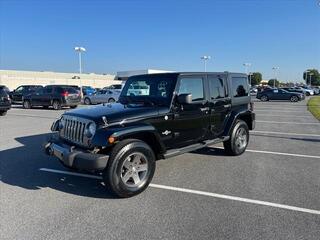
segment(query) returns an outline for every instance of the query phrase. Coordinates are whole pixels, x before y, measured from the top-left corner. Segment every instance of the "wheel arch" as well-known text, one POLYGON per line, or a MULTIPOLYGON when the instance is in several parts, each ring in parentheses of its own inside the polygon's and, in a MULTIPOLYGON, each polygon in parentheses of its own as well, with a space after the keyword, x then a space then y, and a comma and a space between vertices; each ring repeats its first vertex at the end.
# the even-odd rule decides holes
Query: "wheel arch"
POLYGON ((252 111, 246 110, 248 111, 236 112, 231 113, 231 115, 228 122, 227 123, 224 134, 225 136, 229 136, 232 130, 234 125, 236 124, 237 120, 241 120, 245 122, 248 126, 249 130, 253 130, 255 126, 254 121, 255 123, 255 115, 252 111))

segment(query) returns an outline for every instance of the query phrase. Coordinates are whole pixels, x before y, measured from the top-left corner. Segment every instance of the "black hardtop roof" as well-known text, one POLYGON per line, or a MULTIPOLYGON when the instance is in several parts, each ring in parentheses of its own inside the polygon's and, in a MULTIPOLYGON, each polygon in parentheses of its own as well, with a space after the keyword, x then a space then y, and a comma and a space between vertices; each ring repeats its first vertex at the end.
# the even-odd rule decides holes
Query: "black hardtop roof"
POLYGON ((172 75, 176 76, 181 75, 192 75, 209 74, 219 75, 226 74, 230 74, 247 75, 244 73, 230 72, 226 71, 224 72, 170 72, 158 73, 144 74, 134 75, 130 77, 145 76, 159 76, 172 75))

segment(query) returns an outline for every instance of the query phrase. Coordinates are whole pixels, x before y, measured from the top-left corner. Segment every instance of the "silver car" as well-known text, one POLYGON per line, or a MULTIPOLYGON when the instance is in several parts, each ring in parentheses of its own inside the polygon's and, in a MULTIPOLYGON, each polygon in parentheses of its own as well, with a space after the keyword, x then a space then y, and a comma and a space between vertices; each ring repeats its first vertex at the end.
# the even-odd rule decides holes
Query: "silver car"
POLYGON ((98 91, 95 93, 94 94, 85 96, 84 100, 84 104, 88 105, 93 104, 108 103, 112 103, 117 101, 119 97, 121 92, 120 90, 112 89, 103 89, 99 91, 98 91))

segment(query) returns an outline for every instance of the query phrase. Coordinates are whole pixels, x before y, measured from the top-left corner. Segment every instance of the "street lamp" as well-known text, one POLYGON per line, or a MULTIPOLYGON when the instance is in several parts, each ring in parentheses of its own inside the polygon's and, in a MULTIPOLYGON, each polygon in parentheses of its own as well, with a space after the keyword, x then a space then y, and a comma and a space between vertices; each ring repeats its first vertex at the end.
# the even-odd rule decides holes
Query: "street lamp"
POLYGON ((250 75, 248 75, 249 73, 249 67, 253 64, 249 63, 243 63, 243 65, 245 68, 246 74, 249 76, 249 81, 251 87, 251 79, 250 75))
POLYGON ((79 73, 82 74, 82 61, 81 54, 82 52, 86 52, 86 49, 83 47, 75 47, 74 49, 77 53, 78 51, 79 59, 79 73))
POLYGON ((275 88, 275 83, 277 79, 277 70, 279 70, 279 67, 275 67, 271 68, 274 70, 274 75, 273 88, 275 88))
POLYGON ((202 55, 201 59, 204 60, 204 71, 206 72, 207 71, 206 68, 207 61, 211 59, 211 56, 205 56, 207 55, 203 56, 202 55))

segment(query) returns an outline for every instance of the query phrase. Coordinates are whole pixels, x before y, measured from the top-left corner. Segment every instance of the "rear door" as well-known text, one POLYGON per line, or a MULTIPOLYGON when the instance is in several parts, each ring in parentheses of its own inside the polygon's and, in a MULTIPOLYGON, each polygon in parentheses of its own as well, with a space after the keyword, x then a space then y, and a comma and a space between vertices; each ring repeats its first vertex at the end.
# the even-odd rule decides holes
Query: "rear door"
POLYGON ((51 101, 53 97, 53 91, 54 87, 50 86, 47 86, 43 88, 43 93, 40 98, 40 105, 44 106, 48 106, 51 105, 51 101))
POLYGON ((210 124, 210 132, 211 138, 213 138, 221 136, 224 130, 224 127, 227 121, 227 116, 231 109, 231 99, 229 95, 228 97, 228 92, 226 87, 227 77, 224 73, 219 75, 215 74, 209 74, 208 77, 209 99, 210 124))

